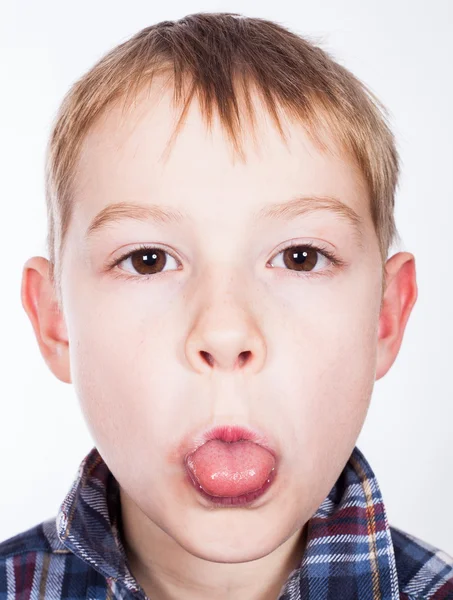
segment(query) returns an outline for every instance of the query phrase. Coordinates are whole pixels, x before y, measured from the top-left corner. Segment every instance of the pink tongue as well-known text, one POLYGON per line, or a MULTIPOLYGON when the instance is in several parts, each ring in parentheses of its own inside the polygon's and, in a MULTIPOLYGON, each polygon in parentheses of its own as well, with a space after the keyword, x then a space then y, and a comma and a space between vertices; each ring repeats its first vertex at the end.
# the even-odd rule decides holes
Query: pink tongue
POLYGON ((275 464, 275 460, 272 454, 261 446, 249 441, 240 441, 231 443, 220 440, 210 440, 189 456, 187 464, 191 472, 206 493, 215 496, 228 496, 233 497, 252 492, 261 488, 268 478, 275 464))

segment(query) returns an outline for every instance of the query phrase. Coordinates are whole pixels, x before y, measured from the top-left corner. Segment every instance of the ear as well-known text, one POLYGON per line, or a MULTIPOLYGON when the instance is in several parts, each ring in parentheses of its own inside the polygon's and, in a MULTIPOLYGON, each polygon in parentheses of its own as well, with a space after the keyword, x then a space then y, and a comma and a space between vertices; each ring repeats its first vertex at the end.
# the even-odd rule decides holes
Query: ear
POLYGON ((415 267, 415 259, 412 254, 405 252, 400 252, 391 257, 385 265, 385 287, 379 320, 377 358, 376 381, 384 376, 393 364, 399 351, 407 322, 418 295, 415 267))
POLYGON ((22 278, 21 293, 22 304, 32 324, 41 353, 49 368, 57 378, 66 383, 71 383, 70 375, 69 348, 67 333, 63 315, 59 308, 54 286, 50 278, 49 261, 43 257, 36 256, 29 259, 24 265, 22 278))

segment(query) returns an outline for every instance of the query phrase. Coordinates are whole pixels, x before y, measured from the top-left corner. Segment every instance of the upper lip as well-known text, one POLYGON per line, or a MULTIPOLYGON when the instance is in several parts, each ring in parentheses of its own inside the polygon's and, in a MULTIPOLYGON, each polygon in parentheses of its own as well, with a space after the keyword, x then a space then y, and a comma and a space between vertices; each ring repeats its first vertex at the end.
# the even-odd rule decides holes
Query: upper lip
POLYGON ((192 443, 190 448, 185 457, 192 453, 205 443, 211 440, 216 439, 223 440, 229 442, 234 442, 242 440, 251 441, 265 448, 277 459, 277 452, 274 447, 266 436, 256 429, 245 426, 230 424, 226 424, 216 426, 202 432, 194 438, 192 438, 192 443))

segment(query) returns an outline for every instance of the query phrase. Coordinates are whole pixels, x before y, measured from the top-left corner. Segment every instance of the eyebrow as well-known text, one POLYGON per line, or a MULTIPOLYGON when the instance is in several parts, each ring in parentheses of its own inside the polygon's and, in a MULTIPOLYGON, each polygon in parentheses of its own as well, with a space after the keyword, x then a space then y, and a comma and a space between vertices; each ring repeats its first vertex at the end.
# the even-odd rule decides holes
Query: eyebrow
MULTIPOLYGON (((266 206, 253 214, 252 219, 257 222, 272 220, 290 221, 298 216, 322 210, 332 212, 348 222, 353 229, 355 237, 359 244, 363 249, 363 219, 350 207, 337 198, 329 196, 296 196, 290 200, 266 206)), ((189 219, 188 215, 176 209, 155 204, 140 204, 128 202, 118 202, 105 207, 94 217, 85 234, 86 240, 109 225, 127 219, 142 221, 151 221, 159 223, 179 223, 189 219)))

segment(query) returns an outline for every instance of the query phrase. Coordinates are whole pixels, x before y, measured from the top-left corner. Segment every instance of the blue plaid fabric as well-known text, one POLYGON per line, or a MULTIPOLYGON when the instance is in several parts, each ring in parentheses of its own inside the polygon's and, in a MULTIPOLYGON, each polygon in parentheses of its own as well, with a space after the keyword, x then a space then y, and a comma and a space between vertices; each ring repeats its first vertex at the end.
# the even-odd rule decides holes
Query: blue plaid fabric
MULTIPOLYGON (((356 447, 333 488, 309 521, 306 551, 299 567, 291 573, 276 600, 453 600, 453 559, 444 552, 397 528, 389 526, 380 490, 373 472, 360 450, 356 447)), ((95 447, 82 462, 75 480, 63 503, 56 519, 49 520, 0 544, 0 600, 93 600, 146 599, 147 597, 129 569, 121 536, 121 516, 118 484, 95 447)))

